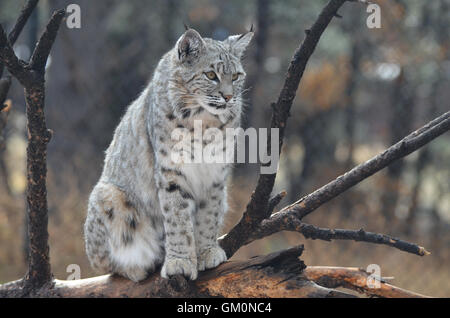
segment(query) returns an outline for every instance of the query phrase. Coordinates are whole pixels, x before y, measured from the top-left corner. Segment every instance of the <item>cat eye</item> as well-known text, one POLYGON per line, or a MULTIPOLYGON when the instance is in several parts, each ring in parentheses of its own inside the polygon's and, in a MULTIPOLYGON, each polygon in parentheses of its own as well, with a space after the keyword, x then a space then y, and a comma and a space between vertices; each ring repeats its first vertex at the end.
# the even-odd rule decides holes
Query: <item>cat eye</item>
POLYGON ((218 80, 218 78, 215 72, 211 71, 210 72, 206 72, 205 75, 206 75, 208 79, 213 80, 218 80))
POLYGON ((232 81, 235 81, 239 78, 240 74, 238 73, 236 73, 232 75, 232 81))

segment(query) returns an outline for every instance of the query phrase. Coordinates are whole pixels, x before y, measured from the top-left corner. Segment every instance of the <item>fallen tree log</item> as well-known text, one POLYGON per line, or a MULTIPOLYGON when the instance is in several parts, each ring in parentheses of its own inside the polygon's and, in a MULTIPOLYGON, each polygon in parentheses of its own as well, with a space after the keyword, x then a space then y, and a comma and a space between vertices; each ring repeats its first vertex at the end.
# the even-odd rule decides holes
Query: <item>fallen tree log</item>
MULTIPOLYGON (((349 289, 370 297, 397 298, 428 298, 426 296, 399 288, 380 280, 380 288, 369 288, 370 274, 359 268, 312 266, 306 267, 303 261, 299 259, 303 251, 303 246, 300 246, 263 256, 259 256, 245 261, 229 261, 215 269, 203 272, 195 282, 188 281, 180 275, 167 280, 160 277, 159 272, 154 273, 145 282, 135 283, 122 277, 113 275, 106 275, 87 279, 68 281, 57 280, 27 296, 36 297, 67 298, 160 298, 164 297, 185 298, 217 297, 226 298, 349 298, 358 296, 335 288, 349 289)), ((25 292, 23 288, 23 280, 0 286, 0 297, 22 297, 25 292)))
MULTIPOLYGON (((107 275, 88 279, 69 281, 54 280, 51 286, 45 286, 29 296, 36 297, 75 298, 95 297, 100 298, 148 298, 167 297, 190 298, 195 297, 262 298, 285 297, 295 298, 328 297, 356 297, 351 294, 320 286, 305 276, 303 272, 306 266, 299 258, 303 251, 303 245, 293 248, 244 261, 231 261, 224 264, 215 269, 201 273, 197 281, 191 283, 180 276, 167 280, 160 277, 159 272, 152 274, 145 282, 135 283, 122 277, 107 275)), ((23 292, 21 280, 0 287, 0 297, 21 297, 23 292)))

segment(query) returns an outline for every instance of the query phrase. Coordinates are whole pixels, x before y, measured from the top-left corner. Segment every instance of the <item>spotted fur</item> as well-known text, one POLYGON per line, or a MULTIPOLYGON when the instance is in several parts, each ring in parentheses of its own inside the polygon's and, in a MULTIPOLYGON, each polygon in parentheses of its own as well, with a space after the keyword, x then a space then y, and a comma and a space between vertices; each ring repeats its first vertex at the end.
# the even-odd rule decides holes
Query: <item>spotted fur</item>
MULTIPOLYGON (((191 134, 194 141, 194 121, 202 121, 202 129, 215 128, 223 130, 240 126, 242 110, 242 94, 246 75, 241 63, 242 56, 253 36, 252 32, 219 41, 201 37, 195 30, 189 29, 178 41, 175 47, 163 57, 155 71, 153 79, 138 99, 132 103, 116 130, 111 144, 107 150, 103 172, 99 181, 90 195, 85 230, 86 251, 92 266, 99 271, 120 274, 134 281, 140 281, 162 264, 161 275, 166 278, 180 273, 194 281, 199 271, 215 267, 226 260, 226 255, 216 242, 224 215, 227 209, 226 184, 229 168, 227 164, 174 163, 170 156, 177 141, 171 140, 171 133, 177 128, 182 128, 191 134)), ((206 144, 220 141, 212 139, 202 142, 206 144)))

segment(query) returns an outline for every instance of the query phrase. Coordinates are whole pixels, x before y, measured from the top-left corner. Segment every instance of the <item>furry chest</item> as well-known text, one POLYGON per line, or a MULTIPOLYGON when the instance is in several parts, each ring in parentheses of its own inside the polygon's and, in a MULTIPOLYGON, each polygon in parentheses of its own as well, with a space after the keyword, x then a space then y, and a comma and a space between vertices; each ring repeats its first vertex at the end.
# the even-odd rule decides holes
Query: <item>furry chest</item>
POLYGON ((211 189, 214 183, 224 183, 226 175, 226 164, 219 164, 216 163, 212 164, 186 164, 181 167, 182 171, 185 175, 192 192, 194 193, 197 198, 203 198, 207 196, 211 189))

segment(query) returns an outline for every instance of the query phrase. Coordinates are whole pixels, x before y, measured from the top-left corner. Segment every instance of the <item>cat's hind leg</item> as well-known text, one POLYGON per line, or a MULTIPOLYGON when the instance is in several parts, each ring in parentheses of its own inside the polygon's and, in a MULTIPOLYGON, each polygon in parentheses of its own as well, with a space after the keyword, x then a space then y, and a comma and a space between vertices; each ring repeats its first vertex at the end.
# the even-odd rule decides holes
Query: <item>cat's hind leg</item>
POLYGON ((161 263, 164 257, 163 240, 163 232, 158 227, 157 221, 137 210, 136 203, 129 199, 123 191, 111 184, 99 183, 92 192, 89 202, 88 214, 85 226, 85 237, 87 254, 93 268, 103 272, 116 273, 137 282, 144 280, 155 267, 161 263))

